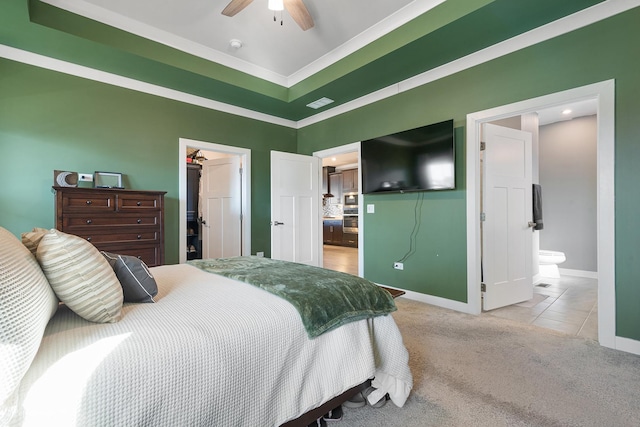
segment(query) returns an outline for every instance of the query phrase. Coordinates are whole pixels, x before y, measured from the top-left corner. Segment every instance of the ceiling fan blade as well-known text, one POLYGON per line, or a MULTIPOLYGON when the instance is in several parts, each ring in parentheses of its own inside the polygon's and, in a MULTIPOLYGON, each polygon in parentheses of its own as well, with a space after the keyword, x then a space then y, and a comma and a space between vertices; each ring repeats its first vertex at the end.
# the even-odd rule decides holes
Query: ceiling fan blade
POLYGON ((284 5, 288 12, 296 23, 299 25, 302 30, 306 31, 314 26, 314 22, 302 0, 284 0, 284 5))
POLYGON ((251 3, 254 0, 232 0, 225 8, 222 12, 223 15, 231 17, 238 13, 251 3))

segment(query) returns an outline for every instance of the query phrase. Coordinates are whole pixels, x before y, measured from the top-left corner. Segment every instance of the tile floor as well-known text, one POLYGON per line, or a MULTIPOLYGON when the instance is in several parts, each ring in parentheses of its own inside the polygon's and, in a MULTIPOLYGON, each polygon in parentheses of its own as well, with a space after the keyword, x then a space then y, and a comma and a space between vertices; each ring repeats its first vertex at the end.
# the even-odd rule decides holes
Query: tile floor
MULTIPOLYGON (((534 296, 532 300, 483 313, 483 315, 491 315, 510 319, 529 324, 591 339, 597 340, 597 279, 563 275, 560 279, 543 279, 540 284, 548 284, 548 287, 534 286, 534 296)), ((324 267, 329 269, 358 275, 358 249, 331 245, 324 245, 323 251, 324 267)))
POLYGON ((541 282, 534 286, 534 298, 529 301, 486 312, 484 314, 506 318, 586 338, 597 340, 597 279, 586 278, 573 276, 562 275, 560 279, 554 279, 544 278, 541 282), (548 284, 548 287, 538 286, 542 284, 548 284))
POLYGON ((323 245, 323 267, 331 270, 343 272, 355 275, 358 275, 358 249, 355 248, 331 245, 323 245))

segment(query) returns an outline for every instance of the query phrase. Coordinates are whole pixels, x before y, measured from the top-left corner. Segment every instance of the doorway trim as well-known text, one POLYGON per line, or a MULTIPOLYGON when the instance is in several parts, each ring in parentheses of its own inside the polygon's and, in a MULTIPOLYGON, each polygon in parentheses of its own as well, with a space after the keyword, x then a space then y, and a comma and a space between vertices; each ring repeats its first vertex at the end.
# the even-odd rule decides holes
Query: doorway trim
POLYGON ((251 255, 251 190, 250 185, 251 179, 250 175, 251 171, 251 150, 242 148, 183 138, 179 138, 178 166, 179 180, 179 262, 184 264, 187 260, 186 249, 186 212, 187 182, 186 177, 187 171, 187 167, 185 159, 186 155, 186 151, 188 147, 209 151, 213 151, 240 156, 243 170, 241 185, 243 213, 242 230, 241 255, 251 255))
MULTIPOLYGON (((364 234, 363 207, 363 200, 361 191, 362 187, 361 176, 361 150, 360 152, 361 142, 352 143, 315 152, 312 155, 321 159, 344 153, 357 152, 358 164, 358 252, 358 275, 364 278, 364 269, 363 250, 364 234)), ((320 260, 321 266, 323 261, 323 239, 322 216, 322 212, 319 212, 320 218, 320 226, 318 232, 318 236, 320 260)), ((322 168, 320 168, 320 183, 322 178, 322 168)), ((322 200, 322 194, 319 194, 320 200, 322 200)))
POLYGON ((480 181, 480 131, 482 124, 507 117, 529 113, 570 102, 592 99, 597 100, 597 219, 598 313, 598 338, 601 345, 612 348, 619 348, 623 344, 615 334, 615 164, 615 80, 608 80, 597 83, 473 113, 467 116, 466 184, 467 220, 467 288, 469 313, 480 314, 481 308, 480 211, 481 194, 480 181))

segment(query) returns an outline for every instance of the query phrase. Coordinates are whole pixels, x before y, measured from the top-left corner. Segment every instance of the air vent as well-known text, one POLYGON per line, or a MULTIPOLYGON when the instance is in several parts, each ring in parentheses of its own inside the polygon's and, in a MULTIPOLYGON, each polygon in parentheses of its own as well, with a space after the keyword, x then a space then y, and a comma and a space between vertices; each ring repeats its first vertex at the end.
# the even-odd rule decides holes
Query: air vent
POLYGON ((313 109, 317 109, 325 106, 334 102, 334 100, 324 97, 306 105, 309 107, 313 109))

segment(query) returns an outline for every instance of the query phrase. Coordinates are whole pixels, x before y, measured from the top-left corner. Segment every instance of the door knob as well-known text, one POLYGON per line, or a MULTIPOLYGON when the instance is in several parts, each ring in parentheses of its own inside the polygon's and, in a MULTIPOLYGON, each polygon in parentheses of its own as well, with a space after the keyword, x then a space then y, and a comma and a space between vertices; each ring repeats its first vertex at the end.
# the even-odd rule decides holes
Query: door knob
POLYGON ((528 223, 528 227, 532 228, 536 226, 537 224, 536 222, 530 221, 528 223))
POLYGON ((273 224, 272 225, 276 226, 283 225, 285 224, 283 222, 275 221, 271 223, 273 224))

